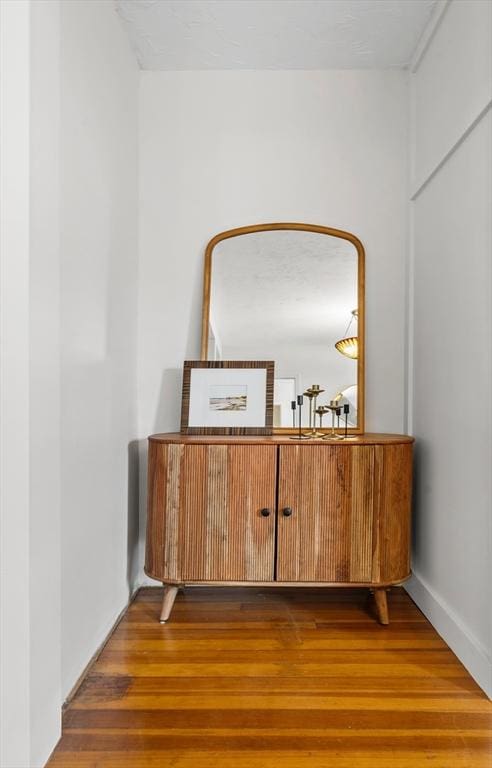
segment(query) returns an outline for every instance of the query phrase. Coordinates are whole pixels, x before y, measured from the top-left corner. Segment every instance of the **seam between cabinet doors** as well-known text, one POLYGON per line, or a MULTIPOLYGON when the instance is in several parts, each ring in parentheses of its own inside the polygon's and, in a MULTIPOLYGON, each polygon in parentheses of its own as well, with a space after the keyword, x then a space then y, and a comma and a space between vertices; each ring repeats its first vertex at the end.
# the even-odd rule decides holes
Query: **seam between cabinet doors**
POLYGON ((275 515, 274 538, 274 563, 273 580, 277 582, 278 552, 278 533, 279 511, 280 474, 280 446, 277 446, 276 451, 276 476, 275 485, 276 483, 275 492, 275 515))

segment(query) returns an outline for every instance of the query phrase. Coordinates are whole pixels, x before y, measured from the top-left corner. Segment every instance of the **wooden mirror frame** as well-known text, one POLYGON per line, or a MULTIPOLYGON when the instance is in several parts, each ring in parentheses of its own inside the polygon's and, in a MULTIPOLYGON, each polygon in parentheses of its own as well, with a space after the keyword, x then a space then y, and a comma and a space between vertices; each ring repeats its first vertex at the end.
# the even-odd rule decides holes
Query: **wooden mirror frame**
MULTIPOLYGON (((358 341, 359 353, 357 361, 357 409, 358 421, 357 426, 349 429, 350 434, 364 434, 365 410, 365 252, 362 243, 354 234, 341 230, 324 226, 301 223, 267 223, 240 227, 222 232, 214 236, 207 245, 205 253, 202 322, 201 347, 201 360, 207 360, 208 348, 209 322, 212 268, 212 256, 215 246, 223 240, 243 235, 259 232, 281 230, 289 230, 304 231, 328 235, 349 241, 355 246, 358 256, 358 341)), ((296 430, 285 427, 278 427, 273 430, 274 434, 293 434, 296 430)), ((329 428, 323 428, 322 432, 329 432, 329 428)))

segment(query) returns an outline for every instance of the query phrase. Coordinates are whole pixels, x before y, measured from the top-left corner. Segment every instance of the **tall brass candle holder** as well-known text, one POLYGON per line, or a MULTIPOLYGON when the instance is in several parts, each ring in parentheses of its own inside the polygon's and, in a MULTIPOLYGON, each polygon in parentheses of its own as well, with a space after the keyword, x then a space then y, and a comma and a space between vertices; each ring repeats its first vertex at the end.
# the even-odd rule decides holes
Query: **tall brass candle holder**
POLYGON ((314 384, 305 391, 304 395, 309 398, 309 432, 304 433, 305 437, 314 438, 322 437, 324 434, 316 430, 315 425, 316 402, 319 395, 324 392, 318 384, 314 384))
POLYGON ((332 419, 331 432, 323 436, 323 439, 327 440, 331 440, 338 439, 336 440, 344 439, 342 435, 336 433, 335 426, 335 415, 340 406, 338 400, 331 400, 329 404, 326 406, 328 410, 330 410, 332 415, 332 419))
POLYGON ((315 412, 318 414, 319 418, 319 429, 322 430, 322 420, 324 415, 330 410, 328 405, 321 405, 317 407, 315 412))
POLYGON ((309 399, 309 432, 305 434, 309 436, 312 430, 312 401, 315 395, 312 389, 308 389, 302 394, 309 399))

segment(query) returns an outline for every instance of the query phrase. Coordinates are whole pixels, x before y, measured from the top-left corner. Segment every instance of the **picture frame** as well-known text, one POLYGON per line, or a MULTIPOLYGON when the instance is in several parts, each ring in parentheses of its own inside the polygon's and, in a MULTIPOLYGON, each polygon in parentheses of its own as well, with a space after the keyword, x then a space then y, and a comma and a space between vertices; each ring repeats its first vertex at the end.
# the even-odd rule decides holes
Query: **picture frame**
POLYGON ((183 375, 181 426, 181 433, 189 435, 272 435, 273 429, 274 361, 204 361, 184 361, 183 375))

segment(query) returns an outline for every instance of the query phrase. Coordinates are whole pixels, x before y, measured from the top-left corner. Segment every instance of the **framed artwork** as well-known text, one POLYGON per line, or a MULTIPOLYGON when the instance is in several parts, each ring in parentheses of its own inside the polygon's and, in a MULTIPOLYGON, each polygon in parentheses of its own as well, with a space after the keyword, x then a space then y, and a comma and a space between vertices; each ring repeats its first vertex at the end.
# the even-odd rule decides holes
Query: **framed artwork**
POLYGON ((185 361, 183 375, 181 426, 181 434, 254 435, 272 435, 273 416, 274 361, 185 361))

